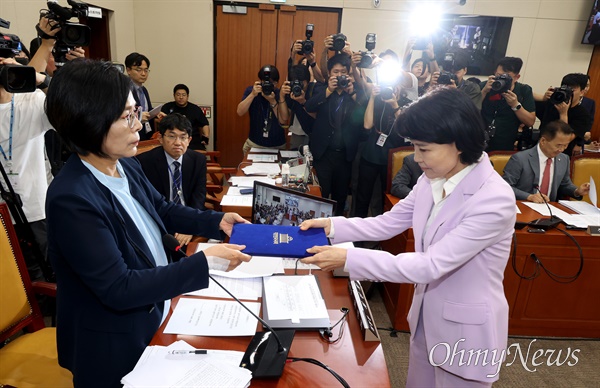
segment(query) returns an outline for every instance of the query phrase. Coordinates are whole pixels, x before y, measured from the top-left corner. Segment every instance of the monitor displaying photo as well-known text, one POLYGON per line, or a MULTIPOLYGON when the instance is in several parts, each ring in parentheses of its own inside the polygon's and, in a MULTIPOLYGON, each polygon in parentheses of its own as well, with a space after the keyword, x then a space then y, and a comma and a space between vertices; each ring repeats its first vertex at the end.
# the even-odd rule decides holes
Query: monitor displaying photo
POLYGON ((327 218, 332 216, 335 210, 336 202, 332 200, 319 197, 286 188, 255 181, 254 183, 252 209, 252 223, 257 224, 262 224, 292 226, 299 226, 304 220, 316 218, 327 218))
POLYGON ((581 44, 591 44, 596 45, 600 44, 600 0, 594 0, 592 6, 589 17, 586 22, 586 26, 584 34, 582 40, 581 44))

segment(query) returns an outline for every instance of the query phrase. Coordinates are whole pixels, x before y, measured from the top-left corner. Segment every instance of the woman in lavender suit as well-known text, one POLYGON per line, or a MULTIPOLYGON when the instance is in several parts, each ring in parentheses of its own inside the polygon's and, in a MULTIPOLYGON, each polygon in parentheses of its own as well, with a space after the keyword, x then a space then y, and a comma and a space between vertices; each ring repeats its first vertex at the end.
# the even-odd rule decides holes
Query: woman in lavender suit
POLYGON ((415 251, 393 255, 383 251, 360 249, 344 249, 327 246, 313 247, 307 251, 315 255, 302 260, 328 270, 344 266, 353 279, 416 284, 413 302, 408 317, 411 334, 407 387, 488 387, 497 380, 507 347, 508 309, 502 281, 509 254, 515 219, 515 199, 512 189, 494 170, 484 150, 486 145, 484 127, 479 111, 465 94, 453 88, 440 88, 414 103, 400 115, 395 125, 395 132, 414 143, 416 161, 424 172, 410 194, 385 214, 372 218, 334 218, 309 220, 302 223, 300 228, 323 227, 334 242, 387 240, 412 227, 415 238, 415 251))

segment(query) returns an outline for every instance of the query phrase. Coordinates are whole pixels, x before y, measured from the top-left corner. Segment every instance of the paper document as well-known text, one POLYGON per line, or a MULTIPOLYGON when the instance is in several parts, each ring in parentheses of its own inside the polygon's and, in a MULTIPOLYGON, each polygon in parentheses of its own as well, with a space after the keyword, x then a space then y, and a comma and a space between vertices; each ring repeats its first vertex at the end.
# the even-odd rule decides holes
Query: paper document
POLYGON ((300 157, 300 153, 298 151, 294 150, 280 150, 280 154, 282 158, 298 158, 300 157))
POLYGON ((314 275, 307 275, 305 276, 275 276, 264 279, 264 291, 270 320, 285 320, 290 319, 294 322, 298 322, 303 319, 311 319, 328 318, 327 309, 314 275))
POLYGON ((247 159, 254 162, 273 162, 277 161, 277 155, 275 154, 247 154, 247 159))
POLYGON ((232 186, 245 187, 254 187, 254 181, 258 181, 269 184, 275 185, 275 179, 270 178, 266 177, 253 177, 237 176, 233 176, 228 179, 232 186))
MULTIPOLYGON (((249 262, 243 262, 233 270, 227 272, 215 270, 210 270, 210 273, 219 276, 231 278, 254 278, 268 276, 275 274, 284 274, 283 262, 283 258, 279 257, 275 257, 253 256, 249 262)), ((216 244, 203 243, 199 243, 196 249, 196 253, 216 244)))
POLYGON ((561 217, 565 224, 578 228, 586 228, 591 225, 592 226, 600 225, 600 213, 594 215, 579 214, 567 215, 561 217))
POLYGON ((590 187, 589 196, 592 203, 595 207, 599 207, 598 206, 597 187, 596 187, 594 179, 590 175, 590 187))
POLYGON ((551 204, 540 203, 526 202, 522 203, 539 213, 543 216, 550 216, 550 212, 548 207, 552 210, 552 215, 561 219, 569 214, 564 211, 559 209, 551 204))
MULTIPOLYGON (((262 278, 248 278, 244 279, 240 278, 228 278, 214 275, 214 278, 224 287, 239 299, 248 300, 257 300, 262 294, 262 278)), ((221 298, 232 300, 231 296, 220 287, 211 279, 209 279, 209 285, 207 288, 187 293, 185 294, 188 295, 221 298)))
POLYGON ((252 196, 244 195, 231 195, 227 194, 222 197, 220 204, 222 206, 241 206, 252 207, 252 196))
POLYGON ((133 370, 121 379, 125 387, 211 387, 217 386, 224 387, 247 387, 252 377, 250 370, 239 367, 244 352, 219 350, 208 350, 206 355, 174 355, 169 352, 180 350, 196 350, 185 341, 179 340, 166 347, 158 345, 146 347, 142 355, 133 370))
POLYGON ((251 153, 262 153, 277 154, 279 151, 279 149, 268 148, 252 147, 250 150, 251 153))
POLYGON ((560 204, 580 214, 591 215, 596 215, 600 214, 600 209, 591 204, 587 202, 581 201, 559 200, 560 204))
MULTIPOLYGON (((180 298, 164 331, 165 334, 180 334, 210 336, 250 336, 255 334, 257 325, 257 320, 235 301, 214 300, 191 298, 180 298)), ((260 304, 255 302, 242 302, 252 311, 258 315, 260 304)))
POLYGON ((154 118, 161 112, 161 107, 162 109, 163 104, 160 104, 152 109, 149 113, 149 119, 153 119, 154 118))
POLYGON ((254 163, 250 165, 242 168, 242 171, 247 175, 278 175, 281 173, 281 169, 278 163, 254 163))

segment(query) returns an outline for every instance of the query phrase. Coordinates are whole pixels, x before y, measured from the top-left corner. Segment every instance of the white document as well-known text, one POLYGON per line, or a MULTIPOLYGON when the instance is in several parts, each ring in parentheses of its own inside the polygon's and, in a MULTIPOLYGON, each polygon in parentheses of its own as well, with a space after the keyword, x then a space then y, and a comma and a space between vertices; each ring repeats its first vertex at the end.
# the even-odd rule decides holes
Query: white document
POLYGON ((275 179, 270 178, 266 177, 257 177, 233 176, 228 179, 232 186, 245 187, 250 187, 250 188, 254 187, 254 182, 257 181, 273 185, 275 185, 275 179))
POLYGON ((186 355, 182 356, 170 354, 174 350, 196 350, 185 341, 179 340, 168 346, 147 346, 133 370, 122 378, 121 382, 127 387, 212 387, 216 386, 231 387, 244 387, 248 385, 252 376, 250 371, 239 367, 244 352, 217 350, 209 350, 203 355, 186 355))
POLYGON ((250 152, 255 153, 268 153, 272 154, 272 153, 276 154, 280 151, 277 149, 268 148, 252 147, 250 150, 250 152))
POLYGON ((589 196, 592 203, 595 207, 599 207, 598 206, 597 187, 596 187, 594 179, 590 175, 590 187, 589 196))
POLYGON ((307 264, 300 262, 300 259, 294 258, 285 258, 284 257, 283 262, 284 269, 288 269, 309 270, 319 270, 321 269, 317 266, 313 264, 307 264))
POLYGON ((227 194, 222 197, 220 204, 222 206, 241 206, 252 207, 252 201, 253 197, 246 195, 231 195, 227 194))
POLYGON ((587 202, 581 201, 559 200, 560 204, 580 214, 589 215, 596 215, 600 214, 600 209, 591 204, 587 202))
POLYGON ((247 159, 254 162, 273 162, 277 161, 277 157, 278 158, 276 154, 247 154, 247 159))
POLYGON ((160 104, 152 109, 149 113, 149 119, 153 119, 154 118, 161 112, 161 107, 162 109, 163 104, 160 104))
POLYGON ((586 228, 591 225, 593 226, 600 225, 600 213, 595 215, 577 214, 567 215, 560 218, 567 224, 579 228, 586 228))
POLYGON ((242 195, 240 192, 240 187, 229 186, 227 191, 225 195, 236 196, 242 195))
MULTIPOLYGON (((191 298, 180 298, 164 331, 165 334, 177 334, 211 336, 251 336, 255 334, 257 325, 257 320, 235 301, 214 300, 191 298)), ((242 302, 252 311, 258 315, 261 304, 254 302, 242 302)))
POLYGON ((278 163, 254 163, 241 169, 247 175, 278 175, 281 173, 281 169, 278 163))
POLYGON ((316 319, 329 317, 324 301, 314 276, 309 275, 305 276, 275 276, 263 279, 264 283, 265 297, 269 316, 269 320, 285 320, 290 319, 294 322, 298 322, 303 319, 316 319))
POLYGON ((550 216, 550 212, 548 207, 550 207, 553 216, 563 219, 563 217, 570 215, 565 212, 550 204, 541 203, 526 202, 522 202, 527 206, 539 213, 543 216, 550 216))
MULTIPOLYGON (((262 294, 262 278, 248 278, 244 279, 240 278, 228 278, 215 275, 214 278, 235 296, 239 299, 248 300, 257 300, 262 294)), ((209 279, 209 285, 207 288, 187 293, 185 294, 188 295, 221 298, 232 300, 231 296, 220 287, 211 279, 209 279)))
POLYGON ((294 150, 281 150, 279 151, 282 158, 298 158, 300 157, 300 153, 298 151, 294 150))
MULTIPOLYGON (((233 270, 228 272, 216 270, 210 270, 210 274, 230 278, 258 278, 275 274, 284 274, 283 258, 275 257, 253 256, 249 262, 243 262, 233 270)), ((198 243, 195 254, 196 253, 214 245, 210 243, 198 243)))

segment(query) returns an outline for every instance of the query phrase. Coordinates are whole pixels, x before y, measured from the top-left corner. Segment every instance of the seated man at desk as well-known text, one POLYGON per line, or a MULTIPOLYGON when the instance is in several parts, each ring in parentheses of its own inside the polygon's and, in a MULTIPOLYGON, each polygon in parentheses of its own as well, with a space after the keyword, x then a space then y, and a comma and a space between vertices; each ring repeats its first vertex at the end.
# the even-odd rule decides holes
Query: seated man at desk
POLYGON ((423 172, 419 164, 414 161, 414 153, 404 157, 401 169, 397 172, 392 181, 390 192, 393 195, 401 199, 405 198, 410 192, 423 172))
POLYGON ((565 122, 558 120, 549 123, 541 130, 540 139, 537 146, 531 148, 512 155, 505 167, 503 177, 513 189, 517 200, 525 200, 538 203, 546 201, 556 201, 566 196, 581 200, 584 195, 588 194, 590 187, 590 183, 585 183, 578 187, 573 184, 569 175, 570 158, 562 153, 566 148, 574 135, 573 129, 565 122))
MULTIPOLYGON (((158 147, 137 156, 148 179, 158 192, 170 201, 201 210, 205 210, 206 186, 206 158, 203 154, 188 149, 192 131, 191 122, 184 116, 178 113, 173 113, 163 118, 159 125, 160 141, 162 147, 158 147)), ((193 236, 176 233, 175 236, 182 246, 187 244, 193 236)))

